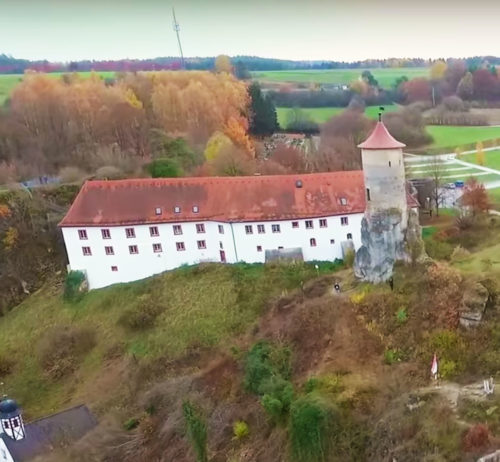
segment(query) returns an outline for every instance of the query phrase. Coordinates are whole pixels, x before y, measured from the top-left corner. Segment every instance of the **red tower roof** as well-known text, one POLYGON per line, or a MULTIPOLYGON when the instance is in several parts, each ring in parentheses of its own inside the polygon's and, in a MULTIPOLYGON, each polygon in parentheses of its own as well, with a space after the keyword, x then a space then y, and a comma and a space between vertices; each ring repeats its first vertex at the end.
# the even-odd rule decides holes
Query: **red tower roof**
POLYGON ((379 121, 373 131, 367 139, 362 143, 358 145, 359 148, 376 150, 383 149, 400 149, 406 146, 405 144, 398 141, 391 135, 383 123, 384 122, 379 121))

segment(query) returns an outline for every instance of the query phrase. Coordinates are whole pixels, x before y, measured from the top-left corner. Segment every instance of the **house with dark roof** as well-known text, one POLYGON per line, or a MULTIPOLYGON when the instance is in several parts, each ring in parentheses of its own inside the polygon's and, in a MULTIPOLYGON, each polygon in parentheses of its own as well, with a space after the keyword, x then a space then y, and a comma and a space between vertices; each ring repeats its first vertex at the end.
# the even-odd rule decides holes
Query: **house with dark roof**
POLYGON ((91 289, 142 279, 183 265, 204 262, 234 263, 238 262, 263 263, 277 254, 286 255, 289 248, 306 261, 343 259, 345 249, 361 247, 361 223, 367 207, 391 207, 393 203, 416 206, 416 202, 407 195, 402 162, 402 143, 397 142, 388 132, 381 121, 361 148, 363 153, 363 170, 270 176, 133 179, 113 181, 86 181, 60 225, 63 234, 69 261, 69 269, 84 271, 91 289))
POLYGON ((21 410, 15 401, 10 399, 0 400, 0 462, 20 462, 29 461, 37 456, 71 444, 82 437, 98 424, 96 419, 85 405, 80 405, 26 424, 23 422, 21 410))

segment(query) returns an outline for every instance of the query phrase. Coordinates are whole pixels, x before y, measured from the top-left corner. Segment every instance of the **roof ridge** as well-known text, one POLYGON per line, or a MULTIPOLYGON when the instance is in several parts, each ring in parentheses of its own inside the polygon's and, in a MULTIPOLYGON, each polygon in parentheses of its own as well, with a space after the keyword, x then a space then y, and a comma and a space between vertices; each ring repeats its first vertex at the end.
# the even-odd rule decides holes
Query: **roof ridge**
POLYGON ((88 410, 91 415, 93 415, 89 408, 88 408, 86 404, 82 403, 83 404, 76 405, 72 407, 64 409, 58 412, 55 412, 51 414, 41 417, 26 423, 26 425, 28 425, 43 421, 44 420, 49 419, 53 417, 64 413, 70 411, 80 408, 84 407, 88 410))

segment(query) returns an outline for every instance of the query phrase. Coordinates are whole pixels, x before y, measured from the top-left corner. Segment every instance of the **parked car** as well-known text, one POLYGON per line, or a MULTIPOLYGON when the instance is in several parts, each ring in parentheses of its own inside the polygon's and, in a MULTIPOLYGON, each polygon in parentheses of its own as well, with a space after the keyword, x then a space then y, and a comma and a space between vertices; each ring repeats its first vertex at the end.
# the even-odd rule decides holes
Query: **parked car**
POLYGON ((454 183, 457 188, 463 188, 464 186, 464 181, 455 181, 454 183))
POLYGON ((456 188, 456 184, 454 183, 446 183, 444 186, 444 188, 449 189, 454 189, 456 188))

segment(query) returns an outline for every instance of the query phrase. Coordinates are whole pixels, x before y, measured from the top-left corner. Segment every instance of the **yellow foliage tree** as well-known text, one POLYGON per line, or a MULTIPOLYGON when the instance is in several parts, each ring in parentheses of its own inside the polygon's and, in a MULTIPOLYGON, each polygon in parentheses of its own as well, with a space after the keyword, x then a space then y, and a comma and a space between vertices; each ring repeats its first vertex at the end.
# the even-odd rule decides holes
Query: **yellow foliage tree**
POLYGON ((10 250, 14 248, 17 244, 19 238, 19 234, 17 229, 12 227, 9 227, 6 232, 2 242, 6 250, 10 250))
POLYGON ((444 61, 440 60, 437 60, 432 66, 430 70, 430 74, 431 80, 440 80, 444 78, 445 73, 447 69, 447 65, 444 61))
POLYGON ((206 160, 211 161, 215 160, 223 151, 231 149, 234 145, 229 137, 220 131, 216 131, 207 142, 204 154, 206 160))
POLYGON ((225 55, 218 55, 215 59, 215 71, 219 73, 224 72, 228 73, 232 73, 232 69, 233 69, 229 56, 225 55))
POLYGON ((246 119, 234 117, 230 117, 226 124, 224 132, 232 141, 235 145, 241 147, 251 158, 255 157, 255 148, 247 133, 247 130, 245 125, 246 119))
POLYGON ((134 91, 130 88, 128 88, 125 93, 125 98, 128 104, 132 107, 136 109, 140 109, 144 108, 142 103, 137 97, 134 91))
POLYGON ((483 166, 485 165, 485 155, 483 149, 483 145, 481 141, 479 141, 476 145, 476 156, 475 154, 477 164, 483 166))
POLYGON ((10 217, 11 212, 10 208, 5 204, 0 204, 0 218, 7 218, 9 215, 10 217))

